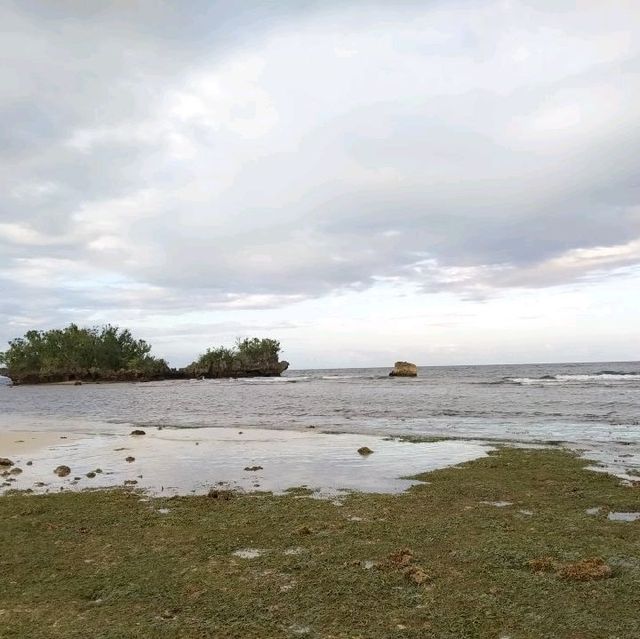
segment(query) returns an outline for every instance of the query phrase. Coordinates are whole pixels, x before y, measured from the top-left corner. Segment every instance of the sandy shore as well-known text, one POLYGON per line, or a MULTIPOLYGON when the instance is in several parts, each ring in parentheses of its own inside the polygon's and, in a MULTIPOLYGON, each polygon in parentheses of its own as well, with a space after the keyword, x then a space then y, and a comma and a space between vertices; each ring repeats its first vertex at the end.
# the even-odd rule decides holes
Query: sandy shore
POLYGON ((33 453, 38 453, 50 447, 53 447, 65 441, 69 442, 77 439, 78 435, 67 431, 56 432, 18 431, 0 432, 0 455, 4 457, 19 456, 21 458, 33 453))

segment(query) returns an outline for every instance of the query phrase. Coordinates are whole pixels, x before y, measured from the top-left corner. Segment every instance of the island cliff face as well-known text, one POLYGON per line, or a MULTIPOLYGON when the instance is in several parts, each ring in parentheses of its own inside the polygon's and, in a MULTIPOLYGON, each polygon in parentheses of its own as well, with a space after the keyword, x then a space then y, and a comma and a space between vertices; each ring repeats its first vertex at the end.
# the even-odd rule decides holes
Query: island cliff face
POLYGON ((389 374, 390 377, 416 377, 418 373, 418 369, 416 365, 412 363, 404 361, 396 361, 394 367, 394 368, 389 374))
POLYGON ((208 350, 195 361, 184 369, 186 377, 223 378, 258 377, 273 377, 280 376, 289 366, 288 362, 279 361, 280 345, 277 340, 252 338, 252 339, 237 340, 235 345, 231 349, 222 347, 208 350))
POLYGON ((187 367, 176 372, 178 376, 184 370, 184 377, 189 378, 205 378, 209 379, 222 378, 268 377, 278 377, 289 367, 289 363, 285 361, 279 361, 276 359, 272 361, 255 361, 251 362, 233 361, 229 364, 223 362, 217 363, 214 362, 204 366, 187 367))

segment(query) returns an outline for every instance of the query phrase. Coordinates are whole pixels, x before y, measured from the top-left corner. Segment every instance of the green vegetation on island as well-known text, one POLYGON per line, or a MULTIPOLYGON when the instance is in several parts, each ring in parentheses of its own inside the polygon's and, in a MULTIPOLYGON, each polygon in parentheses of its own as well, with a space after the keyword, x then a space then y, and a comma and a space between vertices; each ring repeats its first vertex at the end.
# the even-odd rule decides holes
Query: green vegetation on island
POLYGON ((640 636, 638 609, 640 522, 609 521, 608 511, 640 511, 639 489, 625 486, 611 476, 584 470, 587 462, 560 451, 505 448, 483 459, 420 476, 429 482, 400 495, 350 494, 340 497, 341 507, 297 489, 286 496, 214 492, 209 496, 144 499, 135 491, 66 492, 39 496, 17 494, 1 498, 2 548, 0 636, 10 639, 131 639, 276 638, 459 639, 608 638, 631 639, 640 636))
POLYGON ((131 381, 141 379, 156 379, 164 377, 170 370, 165 360, 150 356, 151 346, 143 340, 134 339, 130 331, 109 325, 101 327, 83 328, 71 323, 67 328, 44 331, 30 330, 23 337, 11 340, 7 351, 0 354, 0 363, 6 366, 9 375, 15 383, 59 382, 64 381, 131 381))
POLYGON ((288 366, 288 362, 279 362, 280 344, 277 340, 252 338, 253 339, 238 339, 234 347, 230 348, 221 347, 208 350, 184 370, 196 377, 214 378, 248 376, 279 376, 288 366))
POLYGON ((44 331, 30 330, 23 337, 11 340, 7 351, 0 354, 0 367, 6 367, 6 373, 15 384, 99 381, 144 381, 201 377, 227 377, 278 376, 288 367, 288 363, 279 361, 280 343, 274 340, 257 338, 238 340, 233 348, 210 349, 185 369, 171 369, 165 360, 151 355, 151 347, 146 341, 134 338, 129 330, 110 325, 101 327, 83 328, 71 323, 67 328, 44 331))

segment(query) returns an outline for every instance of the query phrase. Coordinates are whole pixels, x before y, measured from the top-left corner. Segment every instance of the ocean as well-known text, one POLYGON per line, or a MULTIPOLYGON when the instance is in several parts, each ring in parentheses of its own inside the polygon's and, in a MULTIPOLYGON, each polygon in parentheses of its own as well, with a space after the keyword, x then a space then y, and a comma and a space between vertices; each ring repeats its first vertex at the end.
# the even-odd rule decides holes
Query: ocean
POLYGON ((611 363, 422 367, 417 378, 388 378, 389 368, 306 370, 288 371, 283 377, 228 380, 200 380, 72 386, 0 386, 0 427, 79 428, 83 430, 107 428, 110 423, 181 428, 218 427, 284 429, 302 429, 312 426, 326 431, 424 437, 437 436, 543 442, 551 441, 640 443, 640 362, 611 363))
POLYGON ((421 367, 417 378, 389 378, 389 368, 288 371, 283 377, 228 380, 188 380, 127 384, 0 386, 0 456, 13 456, 25 472, 4 484, 2 488, 58 489, 119 485, 126 480, 157 494, 202 492, 219 483, 246 490, 284 490, 293 486, 307 485, 322 493, 346 490, 400 491, 412 484, 404 478, 421 471, 459 463, 485 455, 500 442, 525 446, 562 445, 594 462, 593 467, 633 482, 640 471, 640 362, 588 364, 553 364, 486 366, 421 367), (76 478, 56 479, 51 470, 60 463, 70 465, 76 478), (364 458, 355 451, 366 444, 376 452, 364 458), (97 466, 106 471, 96 479, 84 478, 97 466), (130 437, 132 428, 145 428, 146 438, 130 437), (127 464, 125 456, 132 455, 136 462, 127 464), (452 440, 428 443, 428 438, 452 440))

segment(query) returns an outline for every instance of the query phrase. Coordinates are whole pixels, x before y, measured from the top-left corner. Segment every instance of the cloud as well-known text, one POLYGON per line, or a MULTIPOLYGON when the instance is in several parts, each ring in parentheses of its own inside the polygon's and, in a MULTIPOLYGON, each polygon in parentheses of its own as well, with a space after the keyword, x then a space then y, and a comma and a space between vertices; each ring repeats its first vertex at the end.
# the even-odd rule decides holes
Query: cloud
POLYGON ((381 282, 415 285, 424 292, 450 291, 464 298, 486 298, 511 288, 542 288, 615 276, 640 262, 640 194, 637 184, 640 150, 637 108, 640 97, 640 10, 635 2, 588 3, 552 2, 443 0, 426 3, 268 3, 194 2, 187 11, 170 2, 94 5, 5 2, 1 17, 8 35, 0 45, 6 63, 0 72, 0 163, 6 188, 0 195, 0 277, 4 287, 0 310, 8 323, 95 317, 100 311, 178 314, 193 309, 271 308, 346 291, 363 291, 381 282))

